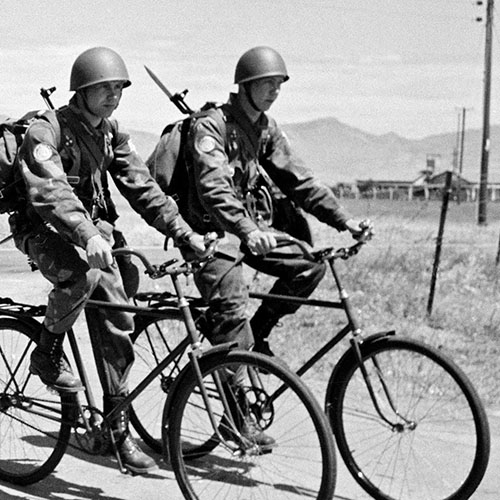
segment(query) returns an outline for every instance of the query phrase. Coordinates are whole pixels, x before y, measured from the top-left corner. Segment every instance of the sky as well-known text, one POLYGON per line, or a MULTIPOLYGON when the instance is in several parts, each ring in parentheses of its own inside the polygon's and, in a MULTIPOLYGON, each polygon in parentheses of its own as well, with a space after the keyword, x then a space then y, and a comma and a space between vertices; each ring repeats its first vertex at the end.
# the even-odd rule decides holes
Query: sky
MULTIPOLYGON (((52 99, 56 107, 65 104, 71 96, 68 89, 71 66, 78 55, 89 47, 106 46, 115 50, 125 59, 133 85, 126 89, 115 116, 129 129, 159 133, 165 125, 181 116, 146 73, 143 65, 149 66, 172 92, 188 89, 187 102, 194 109, 208 101, 225 101, 233 86, 234 67, 242 53, 253 46, 268 45, 279 51, 286 62, 290 78, 270 112, 281 124, 331 117, 367 132, 379 135, 392 132, 411 139, 457 131, 460 109, 466 108, 466 128, 481 128, 483 121, 485 22, 476 22, 477 17, 485 18, 486 6, 470 0, 225 0, 78 0, 0 0, 0 114, 16 116, 44 106, 39 94, 40 87, 57 87, 52 99)), ((495 25, 492 49, 491 125, 500 124, 499 62, 500 56, 498 32, 495 25)))

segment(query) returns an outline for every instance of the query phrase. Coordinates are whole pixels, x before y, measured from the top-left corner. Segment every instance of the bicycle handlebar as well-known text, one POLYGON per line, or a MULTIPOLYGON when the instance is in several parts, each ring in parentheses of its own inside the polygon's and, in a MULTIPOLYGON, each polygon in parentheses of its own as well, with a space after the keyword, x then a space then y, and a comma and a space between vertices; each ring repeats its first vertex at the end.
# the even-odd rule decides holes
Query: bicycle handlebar
POLYGON ((358 242, 348 247, 342 247, 335 250, 333 247, 329 247, 317 250, 312 249, 308 243, 286 234, 277 234, 276 239, 279 247, 294 245, 300 249, 305 259, 312 261, 317 261, 341 258, 346 259, 358 253, 361 247, 371 239, 372 231, 370 227, 366 227, 360 235, 355 238, 358 242))
MULTIPOLYGON (((207 250, 201 255, 193 255, 193 259, 186 260, 175 266, 178 262, 177 258, 172 259, 159 265, 152 264, 142 251, 126 247, 112 250, 113 256, 126 255, 134 255, 140 259, 145 268, 145 273, 152 279, 158 279, 167 275, 191 274, 195 270, 213 258, 216 248, 218 240, 208 241, 207 250)), ((321 261, 340 258, 346 259, 358 253, 359 249, 371 238, 372 234, 371 228, 367 227, 360 235, 356 237, 357 242, 353 245, 336 249, 329 247, 317 250, 312 249, 309 244, 285 233, 279 233, 275 235, 279 247, 295 245, 299 248, 304 258, 311 261, 321 261)))
POLYGON ((158 279, 167 275, 191 274, 195 270, 213 258, 217 244, 217 240, 208 241, 208 245, 203 255, 193 255, 193 259, 185 260, 174 267, 174 264, 178 263, 178 259, 174 258, 161 264, 157 265, 151 263, 144 253, 138 250, 126 247, 112 250, 113 256, 126 255, 134 255, 140 259, 145 268, 145 273, 152 279, 158 279))

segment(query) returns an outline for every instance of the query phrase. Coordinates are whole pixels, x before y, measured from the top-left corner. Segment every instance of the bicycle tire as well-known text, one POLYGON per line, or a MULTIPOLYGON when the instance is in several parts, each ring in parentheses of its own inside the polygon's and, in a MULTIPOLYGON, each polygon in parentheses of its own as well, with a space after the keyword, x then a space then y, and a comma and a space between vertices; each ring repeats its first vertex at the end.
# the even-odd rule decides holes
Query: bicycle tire
POLYGON ((11 318, 0 318, 0 480, 19 485, 29 485, 44 479, 56 468, 66 451, 70 438, 75 405, 75 394, 50 393, 40 379, 29 372, 30 354, 38 338, 38 332, 22 320, 11 318))
MULTIPOLYGON (((303 496, 325 500, 333 498, 336 479, 336 467, 333 438, 326 416, 310 391, 298 376, 267 356, 240 350, 213 353, 202 357, 199 362, 204 384, 210 395, 210 403, 220 430, 227 416, 222 406, 220 394, 214 383, 214 374, 224 375, 238 369, 257 378, 267 392, 253 389, 247 377, 241 378, 237 388, 245 394, 246 407, 261 430, 271 434, 276 443, 270 452, 250 442, 236 450, 228 450, 226 442, 215 447, 210 454, 201 459, 195 459, 185 452, 188 444, 196 448, 214 440, 214 429, 201 396, 194 370, 190 367, 182 374, 171 397, 173 404, 166 403, 163 418, 164 438, 170 461, 180 488, 186 499, 234 498, 299 498, 303 496), (279 387, 286 389, 269 405, 260 405, 279 387)), ((230 397, 231 386, 226 384, 223 391, 226 398, 230 397)), ((231 435, 231 430, 226 430, 225 435, 231 435)))
POLYGON ((463 500, 469 498, 480 484, 488 464, 490 445, 489 429, 485 410, 473 386, 461 369, 440 351, 415 340, 397 336, 391 336, 362 344, 361 349, 364 365, 370 376, 377 399, 384 414, 395 425, 391 426, 380 418, 373 404, 357 360, 352 351, 342 358, 331 377, 327 392, 326 407, 340 453, 349 471, 362 488, 377 500, 463 500), (399 418, 390 410, 387 398, 383 397, 383 386, 377 382, 378 373, 382 375, 395 407, 406 420, 399 418), (374 366, 374 359, 378 364, 378 368, 374 366))
MULTIPOLYGON (((162 453, 162 416, 166 397, 176 378, 188 361, 187 350, 189 346, 186 335, 186 328, 180 312, 176 310, 170 319, 162 320, 149 320, 145 318, 137 322, 137 326, 131 337, 134 344, 135 360, 130 373, 129 380, 137 382, 141 381, 168 355, 178 349, 178 354, 175 358, 157 378, 154 382, 148 385, 136 398, 131 405, 129 412, 131 422, 134 428, 143 441, 154 451, 158 453, 162 453)), ((193 308, 192 313, 195 320, 202 314, 193 308)))

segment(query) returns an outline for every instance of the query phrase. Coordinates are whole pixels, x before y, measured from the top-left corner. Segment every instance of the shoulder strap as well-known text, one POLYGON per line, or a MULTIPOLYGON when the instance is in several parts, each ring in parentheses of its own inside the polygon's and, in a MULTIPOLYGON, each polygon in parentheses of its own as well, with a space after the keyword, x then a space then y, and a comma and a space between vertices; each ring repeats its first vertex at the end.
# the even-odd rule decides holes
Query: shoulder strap
POLYGON ((255 129, 250 122, 245 116, 233 112, 227 105, 223 105, 222 108, 224 112, 224 115, 229 115, 240 127, 243 131, 242 137, 251 151, 253 151, 257 157, 259 153, 259 142, 260 138, 258 134, 255 129))
POLYGON ((68 106, 64 106, 58 110, 63 122, 81 139, 84 145, 94 158, 98 166, 100 167, 103 156, 102 152, 90 133, 84 127, 80 121, 74 114, 68 106))

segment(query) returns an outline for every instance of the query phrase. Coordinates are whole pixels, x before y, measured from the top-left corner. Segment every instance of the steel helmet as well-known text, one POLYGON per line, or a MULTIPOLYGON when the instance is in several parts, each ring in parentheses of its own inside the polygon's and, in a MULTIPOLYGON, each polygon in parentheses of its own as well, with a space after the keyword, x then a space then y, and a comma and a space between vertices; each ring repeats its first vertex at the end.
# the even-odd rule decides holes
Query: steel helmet
POLYGON ((85 51, 77 57, 72 67, 70 79, 70 91, 75 91, 98 83, 110 81, 124 81, 124 87, 130 86, 131 82, 123 59, 114 51, 105 47, 95 47, 85 51))
POLYGON ((278 52, 271 48, 266 46, 259 46, 251 49, 244 53, 240 58, 236 66, 234 80, 234 84, 240 84, 266 77, 277 76, 282 76, 286 82, 289 78, 284 60, 278 52))

